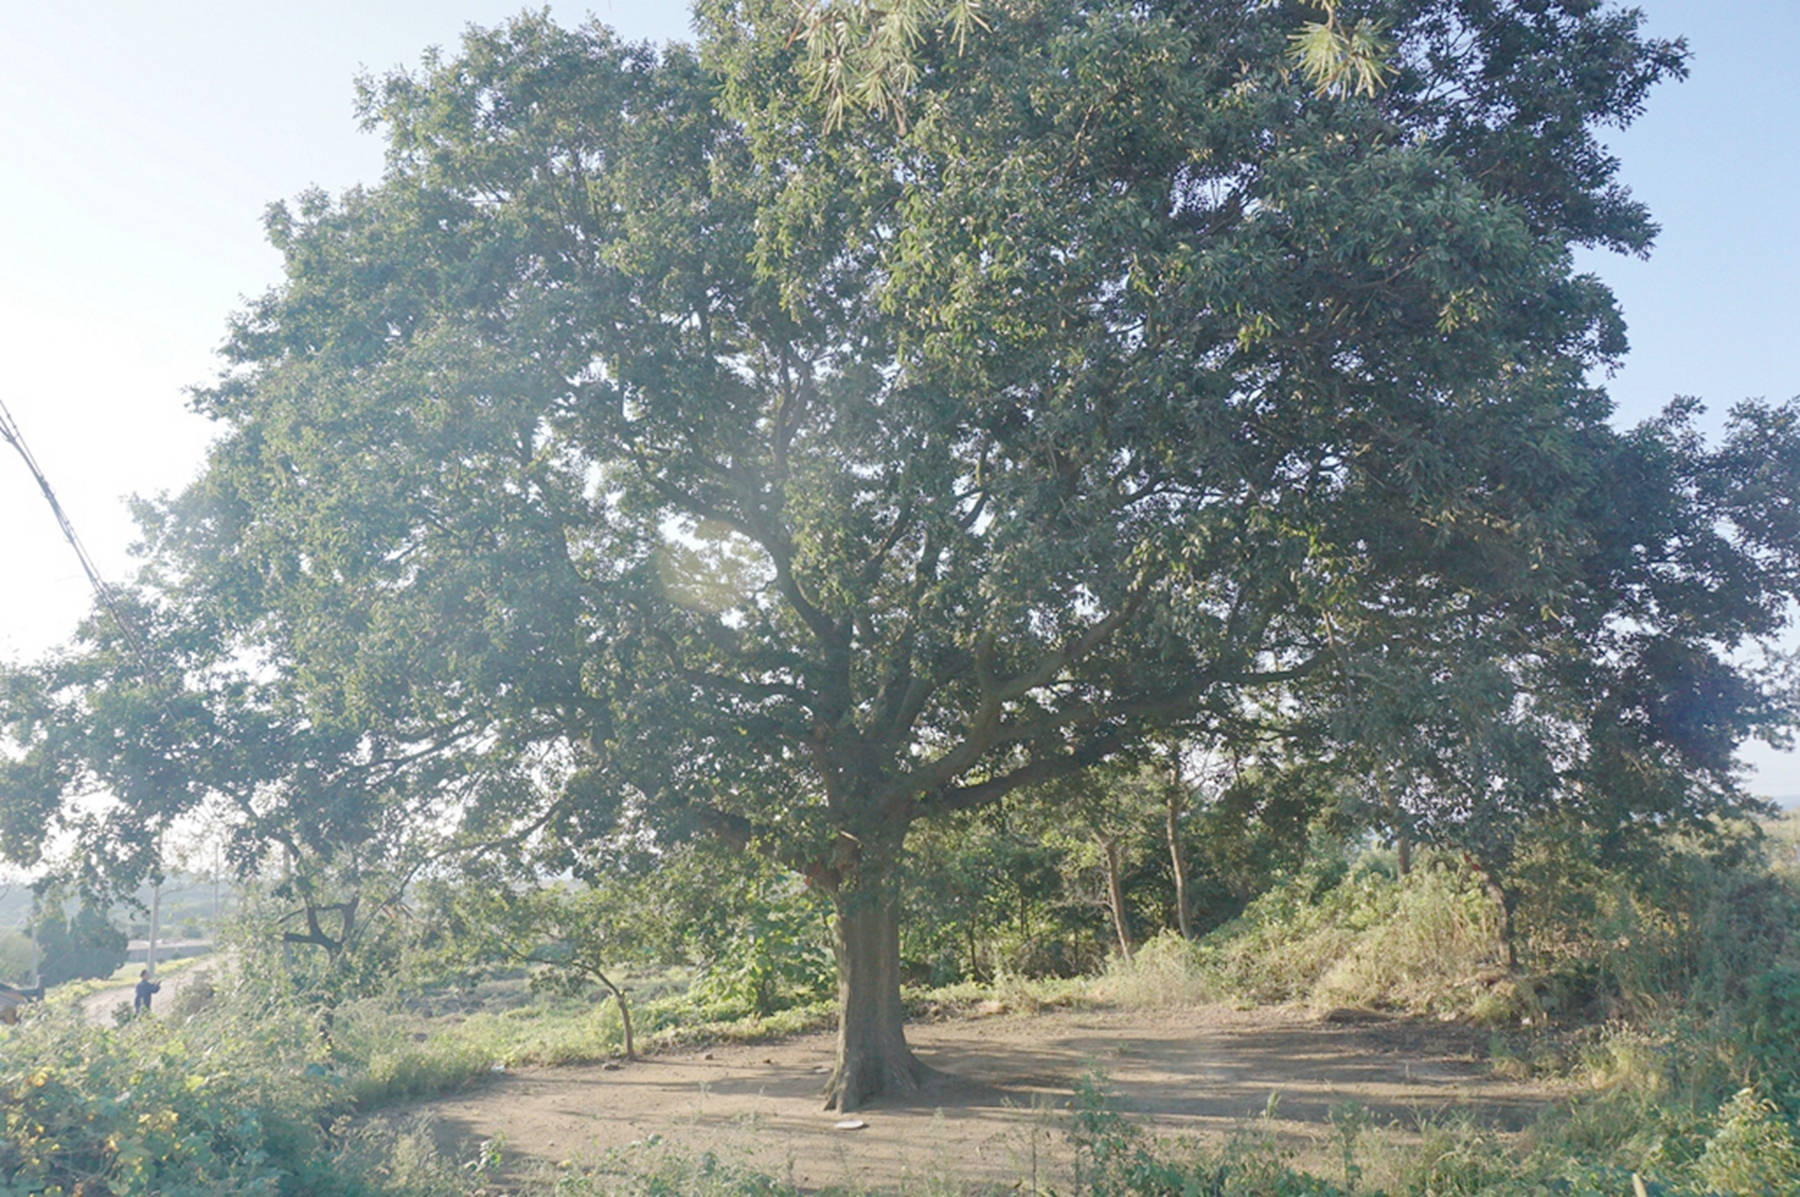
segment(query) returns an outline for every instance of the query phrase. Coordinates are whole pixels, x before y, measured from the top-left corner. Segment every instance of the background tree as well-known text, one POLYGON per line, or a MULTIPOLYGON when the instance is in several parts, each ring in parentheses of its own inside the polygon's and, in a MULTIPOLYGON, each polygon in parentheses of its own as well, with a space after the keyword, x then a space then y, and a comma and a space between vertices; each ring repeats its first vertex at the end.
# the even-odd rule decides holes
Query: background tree
POLYGON ((532 982, 578 993, 598 985, 617 1003, 621 1025, 621 1053, 628 1059, 636 1059, 633 1027, 627 993, 612 977, 629 952, 615 930, 630 899, 616 891, 566 884, 518 886, 491 875, 472 884, 433 885, 426 901, 433 928, 428 938, 436 946, 435 958, 475 967, 499 965, 538 968, 532 982))
POLYGON ((9 929, 0 933, 0 981, 16 986, 27 984, 31 979, 36 957, 35 945, 24 932, 9 929))
POLYGON ((128 942, 126 933, 112 922, 104 910, 79 901, 71 908, 60 902, 50 901, 43 904, 35 929, 38 942, 40 985, 55 986, 72 980, 110 977, 126 962, 128 942))
POLYGON ((1065 895, 1067 860, 1059 845, 1046 840, 1041 822, 1024 815, 1017 799, 917 828, 909 839, 903 891, 902 958, 910 978, 935 981, 988 980, 1000 975, 1071 975, 1104 959, 1104 930, 1065 895))
POLYGON ((1038 818, 1041 836, 1065 858, 1071 872, 1090 874, 1096 882, 1087 888, 1093 900, 1105 910, 1112 930, 1113 946, 1119 956, 1129 960, 1140 940, 1155 932, 1144 927, 1127 895, 1129 874, 1140 870, 1154 849, 1157 831, 1167 816, 1166 778, 1132 758, 1123 756, 1107 764, 1039 788, 1026 799, 1038 818))
POLYGON ((1702 832, 1712 819, 1758 809, 1738 788, 1734 746, 1752 735, 1778 739, 1793 721, 1796 695, 1782 684, 1775 635, 1790 617, 1800 543, 1757 526, 1769 509, 1746 495, 1793 471, 1797 406, 1746 406, 1731 413, 1719 448, 1708 448, 1693 430, 1696 405, 1684 401, 1626 436, 1593 441, 1581 449, 1589 470, 1559 500, 1583 510, 1570 583, 1554 604, 1538 611, 1476 606, 1458 598, 1453 612, 1430 590, 1385 594, 1378 606, 1345 602, 1333 608, 1333 626, 1345 645, 1341 671, 1327 686, 1337 725, 1326 737, 1339 768, 1374 781, 1364 807, 1370 820, 1398 834, 1458 851, 1487 879, 1509 929, 1515 898, 1507 879, 1517 846, 1546 816, 1584 826, 1613 866, 1668 843, 1668 831, 1702 832))

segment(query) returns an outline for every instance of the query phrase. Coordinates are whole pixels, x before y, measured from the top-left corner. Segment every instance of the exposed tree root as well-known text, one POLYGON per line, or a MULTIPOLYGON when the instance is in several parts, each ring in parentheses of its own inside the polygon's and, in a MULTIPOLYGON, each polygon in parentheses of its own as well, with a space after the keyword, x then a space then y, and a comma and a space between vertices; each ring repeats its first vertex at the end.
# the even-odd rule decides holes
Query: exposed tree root
POLYGON ((827 1083, 824 1093, 826 1109, 847 1112, 863 1108, 874 1098, 893 1098, 902 1101, 917 1094, 942 1074, 919 1061, 910 1051, 902 1047, 898 1053, 858 1053, 840 1062, 827 1083))

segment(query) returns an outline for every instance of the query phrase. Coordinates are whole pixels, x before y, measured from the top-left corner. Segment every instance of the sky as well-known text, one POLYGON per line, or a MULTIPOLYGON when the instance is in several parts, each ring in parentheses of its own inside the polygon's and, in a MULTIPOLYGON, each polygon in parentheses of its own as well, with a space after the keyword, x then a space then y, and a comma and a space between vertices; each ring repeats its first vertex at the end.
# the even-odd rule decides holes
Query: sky
MULTIPOLYGON (((86 0, 72 5, 0 0, 6 34, 0 46, 0 326, 0 393, 104 575, 119 580, 131 573, 129 497, 177 490, 197 473, 209 429, 186 409, 185 388, 211 380, 229 314, 279 280, 280 262, 261 234, 265 207, 315 186, 334 192, 379 178, 383 146, 354 120, 354 79, 417 63, 428 46, 452 50, 467 25, 495 25, 519 7, 487 0, 320 0, 304 5, 188 0, 86 0)), ((1639 0, 1652 33, 1689 38, 1692 77, 1657 91, 1634 126, 1609 135, 1627 183, 1650 207, 1664 229, 1648 260, 1589 254, 1578 262, 1612 284, 1630 327, 1632 350, 1609 384, 1622 425, 1646 418, 1677 394, 1703 397, 1716 417, 1738 399, 1800 394, 1800 341, 1790 289, 1800 273, 1800 98, 1787 59, 1793 0, 1639 0)), ((90 601, 87 582, 23 465, 5 449, 0 452, 0 659, 33 658, 65 640, 90 601)), ((602 1, 548 6, 564 25, 596 17, 630 38, 660 42, 686 36, 686 8, 675 2, 602 1)), ((1749 746, 1753 790, 1800 797, 1800 756, 1749 746)))

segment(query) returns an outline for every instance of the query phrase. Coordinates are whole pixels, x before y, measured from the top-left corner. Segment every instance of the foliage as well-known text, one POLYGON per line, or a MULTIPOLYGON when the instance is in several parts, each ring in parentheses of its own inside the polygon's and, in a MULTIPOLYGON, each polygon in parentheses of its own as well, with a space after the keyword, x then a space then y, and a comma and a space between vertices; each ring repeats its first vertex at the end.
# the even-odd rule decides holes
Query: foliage
POLYGON ((591 1194, 628 1197, 798 1197, 798 1188, 764 1175, 726 1165, 709 1152, 696 1157, 675 1151, 653 1134, 644 1142, 629 1149, 615 1149, 595 1167, 557 1179, 556 1193, 576 1197, 591 1194))
POLYGON ((1262 1141, 1239 1136, 1217 1152, 1189 1144, 1178 1147, 1148 1142, 1142 1131, 1112 1107, 1098 1077, 1092 1075, 1077 1086, 1070 1133, 1077 1155, 1075 1191, 1101 1197, 1136 1197, 1142 1195, 1229 1197, 1348 1197, 1349 1190, 1292 1169, 1279 1150, 1262 1141))
POLYGON ((297 916, 305 917, 306 908, 295 909, 292 887, 248 883, 240 888, 240 906, 219 930, 219 943, 260 971, 266 979, 320 1010, 394 987, 401 977, 400 966, 411 954, 418 930, 410 912, 396 901, 398 894, 363 905, 363 896, 349 895, 341 926, 345 937, 330 949, 312 940, 308 932, 292 930, 297 916))
POLYGON ((1759 1098, 1753 1090, 1741 1090, 1721 1109, 1718 1129, 1709 1139, 1695 1169, 1707 1189, 1723 1193, 1775 1193, 1793 1184, 1800 1175, 1800 1138, 1792 1121, 1782 1119, 1773 1103, 1759 1098))
POLYGON ((804 40, 807 53, 800 67, 800 76, 810 84, 814 98, 826 101, 826 127, 841 127, 847 113, 857 108, 887 116, 904 126, 907 100, 920 78, 916 50, 928 36, 947 36, 961 54, 973 30, 987 27, 980 0, 898 0, 884 5, 858 1, 809 0, 801 5, 796 34, 804 40))
POLYGON ((34 947, 30 938, 23 933, 11 931, 0 931, 0 981, 19 985, 28 978, 34 962, 34 947))
POLYGON ((47 987, 74 980, 111 976, 125 962, 128 942, 125 932, 114 925, 104 909, 83 902, 77 903, 71 914, 61 903, 45 903, 37 924, 40 978, 47 987))
MULTIPOLYGON (((454 980, 433 989, 338 1002, 324 1023, 319 1005, 255 962, 222 978, 214 998, 178 1021, 171 1003, 157 1017, 107 1032, 39 1017, 11 1038, 2 1082, 23 1117, 47 1127, 18 1140, 63 1171, 28 1174, 31 1191, 79 1173, 123 1192, 169 1191, 170 1177, 193 1175, 193 1192, 273 1191, 315 1193, 454 1192, 482 1187, 483 1173, 461 1175, 422 1144, 350 1128, 339 1116, 454 1088, 499 1066, 603 1057, 617 1049, 617 1025, 596 1017, 591 995, 532 994, 522 977, 462 989, 454 980), (144 1159, 102 1173, 110 1134, 143 1145, 144 1159)), ((1794 980, 1777 948, 1765 976, 1751 976, 1716 1020, 1696 1008, 1684 1024, 1612 1029, 1589 1050, 1584 1066, 1606 1089, 1550 1113, 1519 1143, 1452 1121, 1425 1124, 1418 1149, 1378 1148, 1353 1110, 1334 1117, 1343 1175, 1308 1176, 1256 1129, 1204 1146, 1155 1142, 1120 1115, 1094 1080, 1081 1088, 1070 1128, 1081 1159, 1080 1191, 1097 1193, 1332 1194, 1375 1189, 1396 1194, 1629 1194, 1634 1172, 1651 1192, 1676 1197, 1779 1190, 1799 1151, 1789 1095, 1794 980)), ((1241 921, 1197 945, 1165 933, 1081 995, 1080 1001, 1165 1003, 1189 1000, 1220 980, 1218 949, 1285 914, 1301 951, 1332 922, 1356 928, 1347 953, 1403 954, 1410 935, 1444 933, 1425 908, 1485 902, 1481 886, 1426 856, 1410 878, 1394 878, 1373 860, 1320 859, 1249 909, 1241 921)), ((1724 898, 1724 913, 1691 924, 1683 937, 1646 941, 1684 959, 1679 968, 1634 967, 1620 975, 1693 987, 1658 1004, 1641 999, 1631 1008, 1644 1011, 1706 1001, 1720 966, 1704 963, 1703 939, 1730 934, 1743 942, 1715 947, 1721 962, 1770 946, 1755 905, 1781 896, 1746 883, 1769 873, 1754 852, 1672 859, 1667 880, 1616 877, 1648 889, 1702 882, 1690 909, 1703 911, 1724 898)), ((776 1193, 781 1185, 707 1159, 688 1159, 644 1149, 557 1179, 566 1191, 776 1193)), ((685 991, 638 1001, 646 1039, 672 1043, 823 1026, 830 1012, 818 1005, 729 1027, 701 1023, 707 1012, 685 991)), ((1070 996, 1009 981, 1001 988, 918 995, 935 1007, 1032 1008, 1070 996)), ((1434 986, 1398 967, 1413 995, 1450 992, 1463 966, 1448 950, 1449 975, 1434 986)), ((637 995, 655 992, 649 977, 620 978, 637 995)), ((1573 875, 1571 901, 1592 883, 1573 875)), ((1551 943, 1527 924, 1525 943, 1551 943)), ((1541 893, 1522 912, 1543 908, 1541 893)))
POLYGON ((1752 984, 1765 972, 1800 965, 1800 944, 1792 929, 1800 924, 1800 891, 1792 877, 1770 866, 1756 825, 1727 823, 1703 835, 1643 837, 1627 865, 1607 865, 1608 852, 1580 828, 1559 820, 1546 822, 1527 840, 1512 881, 1519 894, 1520 939, 1527 965, 1539 973, 1548 1008, 1564 1017, 1601 1020, 1622 1018, 1645 1024, 1676 1013, 1733 1026, 1741 1020, 1752 984))
POLYGON ((731 1017, 733 1011, 764 1018, 787 1006, 820 1000, 832 992, 834 979, 829 903, 793 878, 764 872, 746 894, 745 914, 697 979, 692 995, 697 1002, 720 1011, 715 1017, 731 1017))
POLYGON ((1098 906, 1072 897, 1067 855, 1042 833, 1045 823, 1022 817, 1013 802, 916 829, 908 840, 909 862, 904 878, 901 957, 911 982, 939 986, 959 980, 996 980, 1002 976, 1074 976, 1091 970, 1105 958, 1106 933, 1098 906))
POLYGON ((428 888, 423 898, 432 927, 424 936, 430 961, 441 968, 446 963, 473 977, 491 967, 533 967, 532 984, 567 994, 590 992, 597 982, 616 1002, 623 1054, 636 1057, 630 1009, 625 991, 611 978, 623 956, 615 927, 624 920, 619 909, 626 887, 547 884, 529 879, 516 886, 506 877, 492 874, 463 884, 436 883, 428 888))
POLYGON ((577 991, 598 982, 622 1000, 605 973, 629 962, 694 965, 698 971, 691 996, 716 1019, 771 1015, 783 1008, 816 1000, 830 991, 833 975, 828 902, 798 878, 760 858, 721 852, 715 843, 681 844, 647 865, 587 861, 581 865, 582 880, 546 883, 523 864, 506 873, 489 862, 471 874, 434 881, 423 890, 428 968, 539 965, 534 983, 577 991))
POLYGON ((1066 892, 1106 912, 1112 927, 1111 950, 1127 957, 1135 948, 1140 928, 1149 920, 1130 898, 1143 887, 1127 887, 1128 875, 1137 871, 1153 856, 1164 798, 1164 780, 1158 771, 1125 757, 1072 777, 1059 779, 1025 793, 1019 805, 1039 827, 1038 837, 1062 860, 1066 892))
POLYGON ((1149 1007, 1187 1004, 1208 993, 1213 979, 1202 968, 1202 949, 1175 933, 1164 931, 1147 942, 1130 958, 1117 957, 1110 959, 1099 985, 1109 1000, 1128 1007, 1149 1007))
POLYGON ((1394 68, 1387 62, 1393 47, 1381 37, 1378 24, 1364 17, 1350 24, 1342 18, 1337 0, 1318 0, 1317 7, 1323 11, 1324 20, 1308 21, 1289 37, 1292 57, 1305 76, 1313 82, 1318 95, 1376 95, 1389 80, 1394 68))
MULTIPOLYGON (((901 956, 910 981, 938 986, 960 978, 1074 976, 1102 969, 1115 938, 1108 924, 1103 840, 1115 843, 1129 925, 1154 942, 1159 929, 1179 926, 1167 833, 1168 778, 1137 765, 1099 770, 1081 780, 1082 792, 1074 797, 1026 794, 935 826, 919 827, 909 837, 901 956)), ((1226 922, 1305 859, 1314 834, 1330 840, 1340 785, 1328 768, 1299 766, 1246 768, 1206 789, 1184 779, 1176 810, 1192 923, 1202 934, 1226 922)))
POLYGON ((1774 1105, 1747 1088, 1701 1110, 1648 1102, 1632 1095, 1613 1095, 1549 1110, 1527 1136, 1515 1143, 1462 1121, 1425 1121, 1419 1145, 1396 1154, 1371 1151, 1363 1134, 1367 1120, 1355 1109, 1341 1108, 1331 1113, 1346 1186, 1295 1170, 1270 1141, 1253 1131, 1237 1133, 1221 1147, 1155 1142, 1114 1108, 1095 1077, 1078 1085, 1070 1132, 1078 1154, 1076 1191, 1100 1194, 1335 1194, 1383 1192, 1421 1197, 1522 1197, 1545 1193, 1606 1197, 1634 1192, 1634 1177, 1646 1192, 1666 1197, 1716 1197, 1720 1194, 1785 1193, 1800 1170, 1800 1132, 1774 1105))
POLYGON ((1284 764, 1267 762, 1233 772, 1218 793, 1198 795, 1189 805, 1181 824, 1190 868, 1192 915, 1196 933, 1202 936, 1238 916, 1249 902, 1300 870, 1310 855, 1330 855, 1346 827, 1342 816, 1344 780, 1336 770, 1302 759, 1284 764))
POLYGON ((336 1178, 322 1122, 340 1102, 316 1053, 306 1046, 315 1037, 288 1012, 254 1023, 201 1022, 178 1027, 166 1019, 140 1019, 114 1031, 81 1026, 69 1015, 40 1018, 9 1039, 0 1077, 0 1190, 9 1193, 351 1193, 363 1190, 354 1176, 336 1178))

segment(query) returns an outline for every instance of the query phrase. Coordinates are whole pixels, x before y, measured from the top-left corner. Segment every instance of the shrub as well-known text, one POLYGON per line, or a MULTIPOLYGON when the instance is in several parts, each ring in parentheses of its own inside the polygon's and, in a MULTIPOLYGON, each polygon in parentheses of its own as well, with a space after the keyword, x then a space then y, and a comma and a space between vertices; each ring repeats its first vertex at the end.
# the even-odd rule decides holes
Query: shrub
MULTIPOLYGON (((1736 1027, 1735 1040, 1750 1071, 1790 1097, 1790 1101, 1800 1107, 1800 970, 1780 964, 1760 972, 1750 981, 1736 1027)), ((1800 1109, 1790 1108, 1789 1115, 1800 1114, 1800 1109)))
POLYGON ((1794 1131, 1780 1117, 1773 1103, 1759 1098, 1752 1089, 1739 1090, 1721 1111, 1722 1120, 1697 1164, 1698 1177, 1710 1191, 1735 1194, 1775 1194, 1790 1191, 1800 1182, 1800 1142, 1796 1142, 1794 1131))
MULTIPOLYGON (((322 1161, 320 1120, 338 1101, 327 1074, 309 1054, 306 1035, 283 1019, 248 1028, 178 1028, 161 1019, 141 1019, 117 1030, 83 1026, 67 1012, 34 1020, 27 1032, 10 1038, 0 1086, 0 1177, 12 1192, 145 1194, 178 1191, 191 1194, 277 1192, 303 1177, 316 1178, 322 1161)), ((351 1191, 312 1183, 312 1192, 351 1191)))

